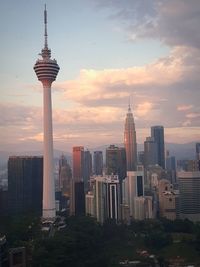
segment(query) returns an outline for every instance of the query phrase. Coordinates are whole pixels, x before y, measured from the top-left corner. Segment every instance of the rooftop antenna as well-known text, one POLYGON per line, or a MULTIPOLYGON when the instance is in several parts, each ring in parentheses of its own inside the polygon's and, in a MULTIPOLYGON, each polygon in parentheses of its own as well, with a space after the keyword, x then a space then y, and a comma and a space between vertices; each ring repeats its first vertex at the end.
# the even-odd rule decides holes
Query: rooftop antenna
POLYGON ((48 38, 47 31, 47 14, 46 5, 45 3, 44 17, 44 21, 45 31, 44 35, 45 39, 44 47, 48 49, 48 43, 47 36, 48 38))
POLYGON ((131 96, 129 94, 129 102, 128 107, 128 111, 131 112, 130 100, 131 96))

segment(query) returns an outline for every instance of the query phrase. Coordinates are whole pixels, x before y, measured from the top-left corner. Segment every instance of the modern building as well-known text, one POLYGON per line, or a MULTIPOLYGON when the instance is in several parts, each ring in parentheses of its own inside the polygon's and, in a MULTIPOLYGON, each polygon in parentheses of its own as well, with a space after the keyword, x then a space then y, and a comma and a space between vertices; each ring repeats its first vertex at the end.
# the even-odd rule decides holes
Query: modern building
POLYGON ((196 143, 196 159, 198 167, 199 172, 200 170, 200 143, 196 143))
POLYGON ((98 222, 103 223, 107 219, 113 219, 117 221, 119 221, 121 216, 120 213, 120 185, 119 180, 117 175, 107 175, 103 176, 94 176, 94 180, 95 184, 94 188, 94 192, 95 214, 95 218, 96 216, 98 222))
POLYGON ((0 189, 0 217, 3 216, 5 216, 9 214, 8 203, 8 190, 6 190, 0 189))
POLYGON ((87 151, 84 151, 84 155, 83 170, 83 175, 84 187, 84 191, 87 192, 89 188, 89 183, 90 177, 92 174, 92 156, 89 150, 85 150, 87 151))
POLYGON ((72 177, 72 171, 70 166, 67 161, 66 157, 63 155, 62 155, 59 160, 59 188, 63 196, 67 197, 68 199, 70 196, 70 185, 72 177))
POLYGON ((200 143, 196 143, 196 160, 199 160, 200 162, 200 143))
POLYGON ((85 214, 85 197, 84 186, 84 182, 82 181, 76 181, 72 179, 71 183, 70 200, 70 215, 74 215, 78 216, 82 215, 81 216, 85 214))
POLYGON ((94 175, 103 175, 103 155, 102 151, 94 151, 93 158, 93 169, 94 175))
POLYGON ((165 168, 165 152, 164 135, 164 127, 162 126, 152 126, 151 129, 151 137, 154 138, 155 142, 157 143, 158 159, 158 163, 164 170, 165 168))
POLYGON ((159 201, 159 215, 160 217, 164 217, 170 220, 174 220, 178 218, 179 210, 179 195, 178 191, 173 189, 173 185, 167 180, 165 179, 163 179, 159 181, 158 189, 159 201))
POLYGON ((129 215, 131 219, 135 218, 135 198, 138 197, 144 196, 144 171, 129 171, 127 172, 127 176, 124 180, 122 184, 122 205, 126 207, 127 205, 129 208, 129 215))
POLYGON ((167 152, 166 159, 166 169, 170 177, 170 180, 172 184, 175 184, 176 182, 176 160, 175 156, 171 156, 170 157, 169 152, 167 152))
POLYGON ((113 175, 111 174, 118 175, 120 183, 126 176, 126 155, 125 148, 121 147, 118 147, 114 145, 110 145, 106 150, 106 171, 107 175, 113 175))
POLYGON ((51 59, 51 51, 48 47, 47 36, 47 13, 45 5, 44 18, 45 31, 44 34, 45 39, 44 43, 44 47, 41 52, 42 59, 38 59, 35 64, 34 69, 39 81, 42 82, 43 88, 43 109, 44 131, 44 162, 43 193, 43 218, 54 218, 56 214, 55 207, 55 185, 53 167, 54 169, 53 156, 53 141, 52 118, 52 112, 51 91, 51 87, 52 83, 56 80, 57 75, 59 71, 59 67, 55 59, 51 59))
POLYGON ((138 151, 138 161, 137 161, 139 165, 143 165, 144 167, 144 151, 138 151))
POLYGON ((77 146, 73 147, 73 171, 72 176, 73 174, 73 180, 79 182, 79 181, 83 181, 84 169, 84 147, 82 146, 77 146))
POLYGON ((177 170, 180 171, 192 172, 199 171, 199 162, 197 160, 193 160, 189 159, 191 160, 177 160, 177 170))
POLYGON ((146 168, 151 165, 155 165, 158 164, 158 147, 157 143, 154 139, 153 137, 147 137, 145 142, 144 143, 144 164, 145 168, 146 168))
POLYGON ((85 211, 86 215, 88 215, 94 217, 95 217, 96 213, 94 212, 96 211, 95 208, 94 193, 90 191, 86 194, 85 199, 85 211))
POLYGON ((200 171, 197 171, 193 172, 178 172, 178 179, 180 195, 180 218, 183 219, 188 219, 195 222, 200 220, 200 171))
POLYGON ((127 171, 136 171, 137 169, 137 149, 136 136, 135 125, 132 111, 131 110, 130 106, 129 104, 128 112, 126 116, 124 134, 124 143, 126 154, 126 161, 127 171))
POLYGON ((152 205, 152 197, 150 196, 141 196, 139 197, 135 197, 134 202, 135 206, 134 208, 135 212, 134 219, 138 220, 151 219, 153 218, 152 205))
POLYGON ((41 216, 42 214, 42 203, 43 181, 43 158, 34 156, 15 156, 9 157, 8 164, 8 195, 9 211, 11 215, 15 215, 32 213, 41 216))

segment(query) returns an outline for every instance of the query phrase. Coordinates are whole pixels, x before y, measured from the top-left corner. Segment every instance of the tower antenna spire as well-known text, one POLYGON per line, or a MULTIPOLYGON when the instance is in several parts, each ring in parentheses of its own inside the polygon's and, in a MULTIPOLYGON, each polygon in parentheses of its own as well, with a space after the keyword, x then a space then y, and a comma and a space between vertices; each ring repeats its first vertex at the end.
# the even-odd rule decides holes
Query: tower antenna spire
POLYGON ((48 49, 48 42, 47 27, 47 14, 46 5, 45 3, 44 16, 44 22, 45 30, 44 34, 45 40, 44 47, 48 49))
POLYGON ((130 113, 131 109, 131 105, 130 104, 131 100, 131 96, 129 95, 128 110, 130 113))

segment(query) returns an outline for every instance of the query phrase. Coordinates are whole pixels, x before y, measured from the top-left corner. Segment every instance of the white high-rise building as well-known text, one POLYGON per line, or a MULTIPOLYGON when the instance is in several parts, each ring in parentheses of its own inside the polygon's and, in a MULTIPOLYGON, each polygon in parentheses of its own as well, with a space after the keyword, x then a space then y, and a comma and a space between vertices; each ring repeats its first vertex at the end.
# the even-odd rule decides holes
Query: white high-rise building
POLYGON ((119 221, 120 217, 120 185, 118 175, 105 175, 103 176, 94 176, 92 177, 93 183, 93 191, 88 193, 86 196, 86 214, 94 215, 96 218, 98 222, 103 223, 107 219, 113 219, 117 221, 119 221), (93 205, 94 202, 94 211, 92 206, 93 205))
POLYGON ((122 206, 126 207, 127 206, 129 207, 130 217, 130 218, 134 218, 135 216, 135 198, 137 197, 144 196, 144 171, 142 170, 140 171, 128 171, 127 173, 127 177, 123 180, 122 187, 122 195, 123 193, 122 202, 122 206))
POLYGON ((95 217, 95 207, 94 196, 93 192, 90 191, 86 194, 85 199, 85 207, 86 215, 91 215, 89 216, 95 217))
POLYGON ((53 141, 52 118, 52 111, 51 92, 51 88, 52 82, 56 80, 56 77, 59 71, 59 67, 55 59, 51 59, 51 51, 48 47, 47 38, 47 14, 46 7, 45 5, 44 18, 45 32, 44 34, 45 38, 44 47, 41 52, 42 59, 38 59, 34 66, 35 71, 39 81, 43 83, 43 110, 44 132, 44 147, 43 182, 43 218, 54 218, 56 214, 55 205, 55 184, 53 172, 53 165, 54 167, 53 158, 53 141))
POLYGON ((134 219, 139 220, 149 219, 153 218, 152 205, 152 197, 150 196, 142 196, 138 197, 135 197, 135 212, 134 219))

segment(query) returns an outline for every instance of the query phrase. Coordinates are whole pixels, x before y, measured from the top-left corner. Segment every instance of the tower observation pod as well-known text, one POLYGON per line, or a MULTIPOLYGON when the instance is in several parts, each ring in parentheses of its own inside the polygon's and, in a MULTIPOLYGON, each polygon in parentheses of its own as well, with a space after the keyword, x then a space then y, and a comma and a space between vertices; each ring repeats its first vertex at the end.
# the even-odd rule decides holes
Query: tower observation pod
POLYGON ((45 4, 44 17, 44 26, 45 30, 44 35, 44 47, 41 52, 42 59, 37 60, 34 66, 34 70, 37 76, 38 80, 42 83, 43 87, 43 114, 44 132, 43 143, 44 141, 43 168, 43 218, 47 218, 52 219, 56 216, 55 206, 55 189, 54 174, 53 167, 54 169, 53 154, 53 141, 52 118, 52 111, 51 90, 51 86, 52 82, 56 80, 57 75, 59 71, 59 67, 56 60, 51 58, 51 51, 48 47, 47 32, 47 15, 46 6, 45 4))

